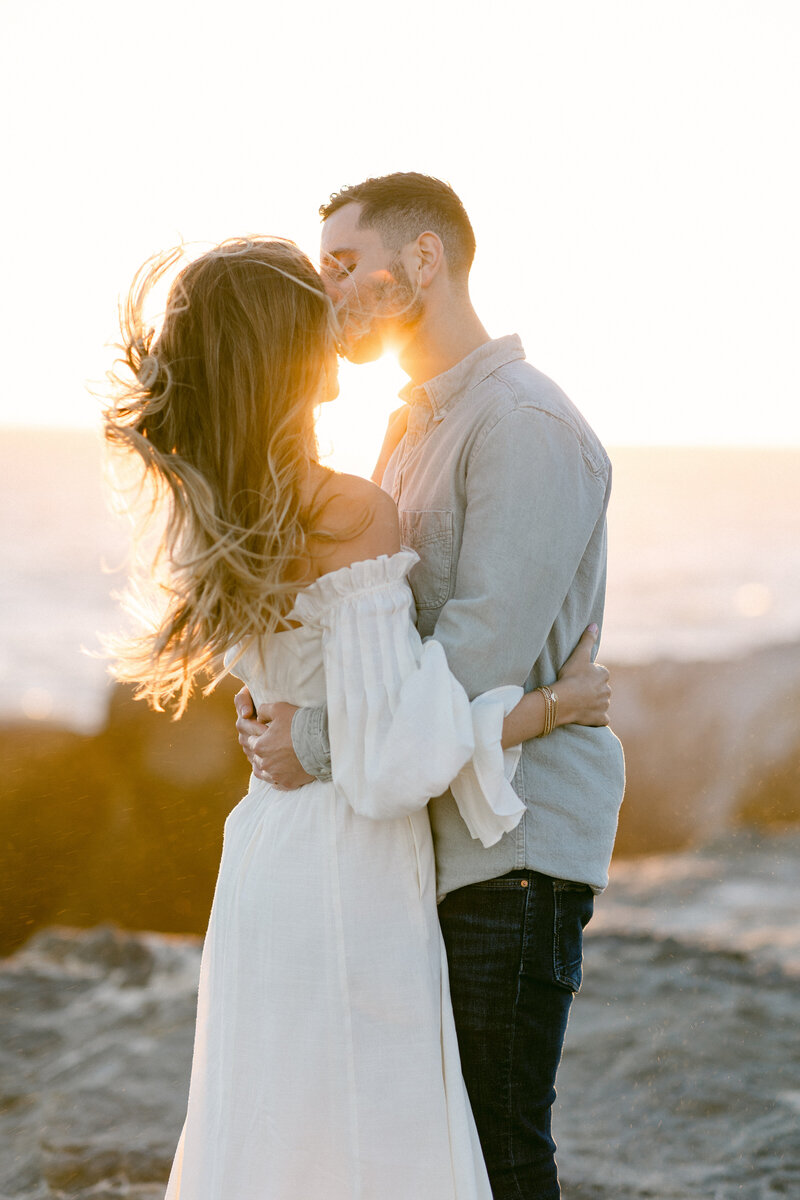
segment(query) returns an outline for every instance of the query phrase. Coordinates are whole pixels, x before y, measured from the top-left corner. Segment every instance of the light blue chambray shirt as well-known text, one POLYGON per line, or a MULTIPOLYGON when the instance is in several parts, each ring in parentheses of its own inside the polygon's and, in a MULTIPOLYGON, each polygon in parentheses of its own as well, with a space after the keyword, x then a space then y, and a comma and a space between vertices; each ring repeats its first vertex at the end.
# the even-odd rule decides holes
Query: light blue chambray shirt
MULTIPOLYGON (((382 484, 399 506, 402 542, 421 557, 408 577, 416 600, 419 633, 443 644, 450 668, 471 697, 504 684, 523 685, 527 691, 552 681, 591 621, 602 626, 606 573, 606 516, 611 484, 611 464, 597 437, 561 389, 527 362, 519 337, 510 336, 485 343, 451 369, 418 387, 408 385, 400 395, 411 407, 407 432, 389 463, 382 484)), ((471 838, 449 792, 429 803, 440 894, 523 867, 600 889, 605 888, 624 786, 622 746, 609 728, 568 725, 524 744, 513 786, 527 806, 520 825, 488 850, 471 838)), ((295 750, 306 771, 320 778, 331 778, 325 709, 299 709, 291 725, 295 750)))

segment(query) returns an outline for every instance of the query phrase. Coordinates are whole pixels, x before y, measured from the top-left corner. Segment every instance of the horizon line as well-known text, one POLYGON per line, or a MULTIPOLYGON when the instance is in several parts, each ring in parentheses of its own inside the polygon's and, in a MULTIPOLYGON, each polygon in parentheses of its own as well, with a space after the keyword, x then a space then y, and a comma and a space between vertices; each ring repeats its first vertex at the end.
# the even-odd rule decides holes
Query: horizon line
MULTIPOLYGON (((774 442, 744 441, 711 442, 705 441, 632 441, 609 438, 603 442, 610 449, 689 450, 745 450, 800 451, 800 441, 778 443, 774 442)), ((4 433, 26 435, 75 434, 98 437, 102 434, 99 426, 82 423, 68 423, 28 424, 0 419, 0 434, 4 433)))

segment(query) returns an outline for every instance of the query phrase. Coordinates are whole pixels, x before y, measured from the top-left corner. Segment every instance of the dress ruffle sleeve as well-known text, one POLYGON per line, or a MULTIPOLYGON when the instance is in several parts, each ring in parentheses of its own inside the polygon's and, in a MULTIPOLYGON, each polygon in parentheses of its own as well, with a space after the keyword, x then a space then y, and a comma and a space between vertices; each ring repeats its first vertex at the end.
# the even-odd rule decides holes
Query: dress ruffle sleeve
POLYGON ((419 557, 410 550, 368 560, 325 574, 297 595, 292 615, 304 624, 321 629, 326 683, 333 783, 357 813, 378 819, 410 815, 457 780, 454 795, 472 835, 490 846, 518 822, 524 808, 507 779, 513 757, 505 759, 499 743, 503 717, 522 695, 520 688, 500 688, 472 702, 448 668, 443 648, 434 639, 422 642, 413 623, 413 597, 405 576, 419 557))
POLYGON ((523 695, 523 688, 513 685, 506 685, 479 695, 470 703, 474 743, 473 755, 449 786, 460 813, 472 837, 480 840, 486 848, 498 841, 502 835, 516 827, 526 807, 512 787, 512 782, 521 754, 521 746, 503 749, 501 742, 504 717, 515 707, 523 695))

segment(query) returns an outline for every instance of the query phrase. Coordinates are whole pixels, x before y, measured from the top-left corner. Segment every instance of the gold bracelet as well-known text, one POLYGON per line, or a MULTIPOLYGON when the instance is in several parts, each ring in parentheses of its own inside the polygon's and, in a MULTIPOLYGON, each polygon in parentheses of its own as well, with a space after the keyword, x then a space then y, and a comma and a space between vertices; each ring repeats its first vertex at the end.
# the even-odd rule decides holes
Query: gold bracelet
POLYGON ((555 727, 557 712, 557 698, 552 689, 548 689, 550 693, 551 703, 550 715, 548 725, 548 734, 552 732, 555 727))
POLYGON ((555 698, 552 690, 548 687, 545 688, 549 699, 549 706, 546 729, 546 734, 549 735, 552 731, 555 721, 555 698))
POLYGON ((549 689, 543 686, 536 689, 543 697, 545 703, 544 724, 539 737, 547 737, 551 704, 549 689))
POLYGON ((535 690, 541 692, 545 700, 545 719, 543 731, 539 736, 543 737, 547 736, 552 732, 556 725, 558 706, 558 698, 548 685, 543 685, 535 690))

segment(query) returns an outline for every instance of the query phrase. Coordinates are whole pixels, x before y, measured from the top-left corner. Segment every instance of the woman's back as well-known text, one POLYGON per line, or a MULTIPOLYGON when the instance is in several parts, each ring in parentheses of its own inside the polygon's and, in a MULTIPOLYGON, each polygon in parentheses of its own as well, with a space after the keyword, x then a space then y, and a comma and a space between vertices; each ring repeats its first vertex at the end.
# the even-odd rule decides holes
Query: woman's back
POLYGON ((374 483, 359 476, 333 472, 313 462, 309 464, 308 480, 302 487, 303 500, 317 512, 309 534, 306 582, 311 582, 321 575, 361 561, 395 553, 401 549, 399 522, 396 506, 390 496, 374 483))

